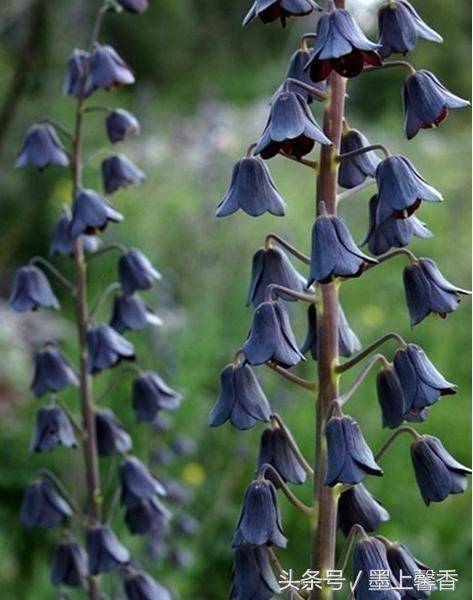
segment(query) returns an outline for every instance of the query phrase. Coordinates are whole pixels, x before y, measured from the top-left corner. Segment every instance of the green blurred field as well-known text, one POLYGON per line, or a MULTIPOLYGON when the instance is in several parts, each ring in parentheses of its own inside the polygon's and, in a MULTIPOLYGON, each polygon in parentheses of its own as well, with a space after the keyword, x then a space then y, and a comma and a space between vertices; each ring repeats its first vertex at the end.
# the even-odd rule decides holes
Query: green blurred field
MULTIPOLYGON (((234 23, 247 4, 240 1, 228 16, 220 4, 207 0, 198 16, 190 5, 167 2, 131 24, 140 28, 136 46, 131 47, 129 27, 115 21, 107 33, 144 78, 132 93, 97 96, 93 103, 124 104, 141 118, 144 136, 121 147, 148 173, 145 185, 115 194, 113 201, 127 216, 124 224, 110 228, 104 237, 142 248, 163 274, 163 281, 146 297, 166 323, 159 331, 131 336, 146 367, 155 368, 187 397, 182 408, 175 414, 173 432, 163 437, 133 423, 128 382, 122 384, 107 402, 134 433, 136 454, 143 457, 178 433, 189 435, 199 444, 196 455, 162 470, 181 478, 195 490, 189 510, 202 524, 199 535, 180 544, 193 555, 193 564, 182 572, 160 561, 147 565, 142 540, 128 536, 117 514, 116 527, 125 541, 163 583, 169 584, 183 600, 220 600, 226 597, 231 571, 231 539, 244 489, 253 475, 261 428, 239 433, 227 424, 217 429, 207 428, 207 415, 218 393, 220 371, 246 338, 252 311, 245 306, 252 256, 270 230, 284 236, 307 253, 315 203, 313 173, 301 166, 278 157, 268 164, 289 209, 284 220, 268 216, 253 220, 241 213, 218 221, 213 213, 229 181, 232 165, 259 133, 266 119, 266 100, 278 84, 288 56, 297 43, 297 28, 267 31, 258 39, 258 26, 240 33, 234 23), (195 31, 178 29, 190 15, 196 17, 195 31), (207 39, 200 29, 210 23, 207 39), (221 56, 214 50, 222 39, 221 56)), ((423 205, 418 215, 435 234, 433 239, 413 242, 413 252, 435 259, 445 276, 462 287, 470 286, 471 208, 471 154, 470 111, 454 112, 440 129, 422 132, 410 143, 403 141, 399 74, 392 72, 349 88, 348 117, 351 125, 363 130, 371 141, 387 144, 394 152, 405 153, 429 182, 444 193, 444 205, 423 205)), ((0 394, 0 599, 44 600, 54 597, 48 582, 48 564, 56 535, 22 531, 17 516, 23 488, 34 470, 44 464, 63 472, 67 484, 81 489, 77 474, 81 454, 59 450, 49 455, 31 456, 27 448, 38 403, 29 396, 30 365, 21 325, 2 308, 0 394)), ((411 331, 402 290, 403 259, 399 257, 342 286, 341 296, 347 318, 364 344, 393 329, 422 346, 445 377, 459 385, 459 394, 441 399, 420 431, 439 436, 456 459, 470 465, 471 401, 471 307, 469 299, 445 321, 431 317, 411 331)), ((57 120, 70 120, 72 103, 58 95, 50 100, 51 90, 61 89, 63 56, 74 45, 60 30, 68 15, 62 8, 48 22, 57 35, 48 40, 47 62, 40 65, 48 84, 32 84, 19 109, 1 160, 3 221, 0 226, 1 286, 6 296, 12 270, 34 253, 46 253, 53 222, 70 191, 66 172, 14 173, 11 166, 23 132, 32 120, 51 112, 57 120)), ((470 492, 426 508, 414 483, 407 438, 401 438, 381 462, 386 476, 367 480, 367 487, 382 501, 393 517, 379 532, 407 544, 417 557, 435 569, 457 569, 460 581, 454 598, 468 600, 471 596, 470 539, 470 492)), ((424 16, 447 37, 444 50, 422 44, 413 62, 434 69, 452 90, 469 97, 469 8, 464 4, 447 24, 444 2, 418 2, 424 16)), ((312 455, 314 399, 261 368, 257 372, 273 407, 286 420, 307 457, 312 455)), ((375 450, 390 435, 381 429, 373 374, 346 407, 359 421, 370 445, 375 450)), ((282 498, 283 521, 290 543, 280 560, 300 574, 308 567, 309 527, 282 498)), ((356 240, 363 239, 367 225, 369 189, 340 206, 356 240)), ((115 256, 106 256, 91 267, 91 299, 104 283, 113 281, 115 256)), ((93 114, 87 139, 90 149, 104 144, 102 118, 93 114)), ((87 186, 99 187, 100 156, 92 156, 85 173, 87 186)), ((297 306, 292 311, 293 327, 301 342, 305 332, 305 308, 297 306)), ((0 54, 7 75, 11 71, 12 48, 7 37, 0 54)), ((75 355, 73 331, 60 325, 70 354, 75 355)), ((296 368, 305 377, 313 377, 313 362, 296 368)), ((306 502, 310 502, 310 484, 297 491, 306 502)), ((95 389, 104 389, 109 375, 100 376, 95 389)), ((76 401, 73 392, 63 396, 72 408, 76 401)), ((43 320, 40 313, 28 325, 33 329, 43 320)), ((384 348, 389 359, 395 350, 392 343, 384 348)), ((79 30, 72 41, 80 44, 79 30)), ((313 110, 320 120, 320 107, 313 110)), ((101 315, 108 318, 108 306, 101 315)))

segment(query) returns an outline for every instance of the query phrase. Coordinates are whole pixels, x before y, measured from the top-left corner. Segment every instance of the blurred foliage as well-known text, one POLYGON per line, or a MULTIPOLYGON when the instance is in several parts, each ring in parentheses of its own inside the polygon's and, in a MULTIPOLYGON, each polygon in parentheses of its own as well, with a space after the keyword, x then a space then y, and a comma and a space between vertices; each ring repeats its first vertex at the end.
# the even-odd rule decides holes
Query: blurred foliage
MULTIPOLYGON (((148 565, 142 539, 128 536, 118 514, 114 522, 121 536, 160 580, 171 585, 182 599, 219 600, 226 596, 231 570, 230 540, 244 490, 254 471, 260 427, 245 433, 233 431, 229 425, 209 431, 206 417, 218 393, 219 373, 245 339, 252 313, 244 305, 252 255, 269 231, 277 231, 307 252, 313 212, 313 183, 311 171, 279 158, 270 162, 272 173, 289 208, 285 220, 266 216, 253 220, 241 214, 222 220, 214 219, 215 207, 229 181, 232 164, 264 126, 267 99, 278 84, 301 32, 314 26, 311 17, 284 30, 253 24, 242 32, 238 26, 247 2, 151 0, 152 10, 142 17, 114 16, 107 19, 104 36, 136 70, 139 85, 117 94, 98 94, 93 103, 118 104, 136 112, 143 125, 143 138, 121 147, 148 172, 148 181, 141 187, 116 194, 113 200, 126 216, 125 223, 106 233, 105 237, 141 247, 163 273, 163 282, 146 295, 166 323, 160 331, 131 336, 147 368, 155 368, 187 397, 183 407, 174 417, 173 430, 165 436, 134 425, 130 402, 130 381, 124 380, 106 401, 133 432, 136 453, 145 459, 156 444, 164 444, 179 432, 191 436, 198 443, 198 454, 158 470, 159 475, 183 478, 196 492, 189 510, 201 523, 200 535, 182 545, 193 555, 193 564, 182 573, 160 560, 148 565)), ((25 130, 34 119, 48 115, 70 125, 73 102, 60 96, 65 58, 74 46, 83 46, 96 2, 51 0, 42 44, 7 137, 0 166, 2 180, 0 238, 1 287, 6 295, 11 270, 34 254, 46 254, 54 221, 63 203, 69 202, 70 187, 66 171, 14 172, 11 166, 25 130)), ((445 205, 423 205, 419 215, 435 233, 435 239, 414 242, 412 250, 435 259, 446 277, 467 288, 470 271, 471 154, 469 110, 454 112, 439 130, 422 132, 409 144, 402 139, 400 88, 402 75, 394 70, 366 76, 349 87, 348 116, 351 124, 364 130, 371 141, 379 141, 410 157, 427 180, 444 193, 445 205)), ((31 456, 27 450, 38 402, 29 397, 28 345, 18 360, 20 329, 3 319, 0 340, 5 364, 14 364, 16 369, 2 371, 0 441, 0 595, 3 600, 52 598, 47 567, 56 535, 22 531, 17 516, 23 488, 36 467, 44 464, 63 473, 67 484, 80 491, 80 454, 58 450, 49 455, 31 456)), ((431 317, 411 332, 404 303, 400 258, 342 286, 342 300, 348 319, 364 344, 393 328, 423 347, 445 376, 459 385, 459 394, 441 400, 420 430, 438 435, 460 462, 470 462, 470 301, 445 321, 431 317)), ((470 494, 453 497, 440 505, 424 506, 414 482, 407 439, 400 439, 383 461, 386 476, 366 483, 391 513, 392 520, 381 527, 383 535, 404 541, 419 558, 436 569, 457 569, 461 580, 455 598, 470 599, 470 494)), ((441 0, 418 0, 415 4, 431 25, 444 35, 445 45, 421 43, 410 61, 434 71, 452 91, 468 97, 470 88, 470 8, 465 2, 452 5, 441 0)), ((257 371, 274 409, 282 414, 308 457, 313 453, 313 399, 262 369, 257 371)), ((20 51, 30 3, 26 0, 0 5, 0 40, 1 103, 20 51)), ((302 573, 308 566, 308 525, 282 500, 284 526, 291 544, 281 557, 286 566, 302 573)), ((388 434, 381 430, 372 376, 350 402, 350 413, 359 419, 371 447, 379 447, 388 434)), ((103 115, 92 114, 87 132, 86 186, 99 187, 100 156, 95 150, 104 144, 103 115)), ((340 208, 356 239, 362 239, 367 225, 367 190, 340 208)), ((91 299, 95 298, 105 281, 113 281, 116 256, 106 255, 91 267, 91 299)), ((299 340, 304 337, 305 309, 293 308, 293 325, 299 340)), ((71 357, 75 355, 74 337, 59 327, 58 333, 71 357)), ((62 397, 72 409, 77 404, 74 392, 62 397)), ((35 329, 45 316, 38 313, 26 330, 35 329)), ((99 394, 113 372, 96 380, 99 394)), ((297 368, 300 373, 311 378, 312 363, 297 368)), ((310 485, 297 491, 306 502, 310 499, 310 485)), ((71 317, 68 299, 64 297, 65 317, 71 317)), ((70 272, 67 259, 56 262, 70 272)), ((102 319, 108 318, 108 306, 103 307, 102 319)), ((315 117, 320 120, 320 107, 314 106, 315 117)))

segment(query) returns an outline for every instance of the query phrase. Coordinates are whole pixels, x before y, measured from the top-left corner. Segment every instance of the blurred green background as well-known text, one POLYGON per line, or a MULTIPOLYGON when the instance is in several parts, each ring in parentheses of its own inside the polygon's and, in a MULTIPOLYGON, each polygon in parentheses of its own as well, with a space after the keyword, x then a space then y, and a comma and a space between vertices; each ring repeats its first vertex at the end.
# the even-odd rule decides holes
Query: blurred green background
MULTIPOLYGON (((91 103, 126 107, 136 113, 142 124, 142 137, 120 146, 148 173, 145 185, 117 193, 112 200, 127 217, 123 225, 110 227, 104 237, 142 248, 163 274, 163 281, 145 296, 165 321, 163 328, 132 336, 144 366, 156 369, 187 398, 166 434, 133 424, 129 381, 123 381, 106 401, 134 433, 136 455, 146 458, 182 435, 193 438, 197 450, 155 469, 159 476, 182 480, 192 495, 184 510, 201 522, 198 535, 180 540, 171 533, 170 558, 151 560, 143 539, 129 537, 118 513, 113 525, 144 566, 185 600, 219 600, 227 596, 232 560, 230 542, 243 492, 254 471, 261 427, 237 433, 228 425, 209 430, 206 417, 218 394, 220 371, 246 338, 252 312, 245 305, 252 256, 270 230, 279 233, 308 253, 315 185, 310 170, 278 157, 268 165, 289 208, 284 219, 265 216, 254 220, 241 213, 218 221, 213 212, 229 181, 232 165, 264 127, 268 99, 280 82, 301 33, 314 28, 313 17, 291 23, 286 30, 254 23, 242 32, 239 24, 248 2, 151 0, 151 9, 144 16, 114 15, 106 18, 103 35, 136 70, 138 85, 115 94, 97 93, 91 103)), ((0 263, 0 352, 0 599, 43 599, 56 597, 49 585, 49 563, 58 532, 22 531, 17 517, 23 489, 34 470, 44 465, 57 470, 71 488, 81 491, 80 453, 59 449, 48 455, 32 456, 27 450, 39 401, 30 397, 31 354, 38 342, 54 336, 61 340, 71 356, 76 356, 69 298, 62 296, 64 310, 60 316, 43 313, 21 318, 9 312, 5 304, 13 270, 34 254, 46 254, 54 222, 71 189, 67 171, 14 171, 13 163, 26 128, 36 119, 49 116, 71 126, 73 102, 61 95, 65 61, 72 49, 86 43, 97 1, 7 0, 0 5, 0 174, 1 178, 0 263)), ((428 181, 445 195, 444 205, 423 204, 419 213, 436 237, 411 244, 416 253, 434 258, 447 278, 463 287, 470 286, 471 146, 470 110, 455 111, 439 129, 421 132, 411 143, 403 140, 400 90, 403 73, 391 70, 366 76, 350 84, 347 113, 351 125, 363 130, 371 141, 383 143, 409 157, 428 181)), ((470 464, 470 302, 466 299, 458 312, 444 321, 431 317, 411 331, 403 295, 400 257, 343 286, 341 294, 346 316, 364 344, 390 330, 397 330, 410 341, 419 343, 442 373, 460 387, 457 395, 440 400, 419 430, 439 436, 457 460, 470 464)), ((427 508, 421 501, 410 464, 408 439, 401 438, 381 462, 386 476, 367 480, 367 487, 382 501, 393 517, 379 530, 387 537, 404 541, 418 558, 435 569, 457 569, 460 578, 454 598, 470 599, 470 494, 464 494, 427 508)), ((468 99, 471 85, 470 2, 448 3, 438 0, 415 0, 420 14, 446 38, 444 46, 422 42, 410 59, 415 66, 430 69, 454 92, 468 99)), ((258 374, 273 407, 286 420, 307 457, 313 453, 313 398, 259 367, 258 374)), ((309 530, 306 522, 282 499, 283 521, 290 543, 280 560, 300 575, 308 568, 309 530)), ((358 419, 373 450, 389 436, 381 429, 373 374, 350 402, 348 411, 358 419)), ((94 113, 87 119, 85 185, 100 188, 100 148, 106 146, 102 114, 94 113)), ((340 207, 356 239, 362 239, 367 226, 368 189, 340 207)), ((113 281, 116 256, 106 255, 91 266, 90 296, 93 300, 106 282, 113 281)), ((371 38, 376 39, 375 13, 378 2, 354 0, 350 4, 371 38)), ((305 308, 293 308, 292 323, 299 340, 304 338, 305 308)), ((312 378, 315 365, 309 362, 296 371, 312 378)), ((113 373, 98 377, 95 389, 103 390, 113 373)), ((114 598, 120 597, 111 576, 104 583, 114 598)), ((74 411, 78 402, 73 392, 62 397, 74 411)), ((295 491, 309 503, 310 485, 295 491)), ((55 263, 70 273, 67 259, 55 263)), ((321 120, 321 108, 314 106, 315 119, 321 120)), ((386 354, 390 359, 395 347, 386 345, 386 354)), ((108 320, 109 306, 104 307, 101 317, 108 320)))

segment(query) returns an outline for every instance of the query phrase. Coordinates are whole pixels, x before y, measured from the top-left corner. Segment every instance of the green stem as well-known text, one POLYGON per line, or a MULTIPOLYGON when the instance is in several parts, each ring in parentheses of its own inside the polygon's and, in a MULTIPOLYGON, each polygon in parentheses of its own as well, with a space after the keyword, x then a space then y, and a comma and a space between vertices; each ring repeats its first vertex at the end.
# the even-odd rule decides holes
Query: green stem
POLYGON ((355 524, 351 528, 347 537, 345 543, 342 553, 340 557, 337 569, 344 572, 348 564, 349 559, 354 545, 358 537, 368 538, 363 527, 359 524, 355 524))
POLYGON ((310 265, 311 261, 309 257, 301 252, 283 238, 278 235, 274 233, 269 233, 265 239, 265 249, 269 249, 271 246, 271 240, 275 241, 278 245, 285 249, 289 252, 295 257, 307 265, 310 265))
POLYGON ((289 154, 281 150, 280 149, 279 154, 280 155, 285 158, 306 166, 307 166, 313 170, 317 171, 318 167, 318 162, 305 158, 301 157, 299 158, 289 154))
POLYGON ((287 287, 277 284, 271 284, 266 287, 265 294, 265 298, 267 302, 273 299, 273 295, 276 294, 276 296, 283 295, 287 295, 296 299, 312 304, 317 303, 319 299, 316 295, 307 294, 293 290, 287 287))
POLYGON ((379 66, 371 66, 363 68, 363 73, 367 73, 375 71, 383 70, 389 68, 397 68, 399 67, 407 69, 410 75, 416 74, 416 70, 409 62, 400 60, 385 62, 379 66))
POLYGON ((313 478, 314 472, 312 468, 303 455, 299 448, 290 431, 285 424, 281 417, 276 413, 271 415, 271 419, 275 421, 277 425, 284 435, 294 454, 297 460, 303 469, 310 478, 313 478))
POLYGON ((377 150, 379 150, 383 152, 386 158, 392 155, 389 150, 385 145, 381 144, 372 144, 374 145, 365 146, 343 154, 341 154, 336 157, 336 161, 339 163, 357 156, 377 150))
POLYGON ((386 342, 392 339, 396 340, 400 347, 406 347, 406 343, 400 335, 394 332, 390 332, 374 341, 351 359, 336 367, 336 371, 339 375, 350 369, 372 353, 375 350, 381 346, 386 342))
POLYGON ((352 188, 338 194, 337 197, 337 203, 344 201, 349 199, 357 193, 375 184, 376 183, 375 179, 371 178, 367 178, 364 182, 352 188))
POLYGON ((271 464, 264 464, 258 471, 258 476, 265 477, 268 471, 271 473, 271 479, 275 479, 279 487, 289 501, 295 508, 308 517, 313 518, 316 516, 316 511, 312 508, 306 505, 301 501, 295 495, 288 487, 276 469, 271 464))
POLYGON ((350 386, 343 394, 339 396, 338 401, 339 405, 342 406, 351 398, 358 389, 363 382, 366 377, 374 366, 378 363, 380 363, 386 367, 390 364, 382 354, 377 354, 372 356, 370 360, 360 373, 359 373, 350 386))
POLYGON ((276 363, 269 361, 266 364, 267 366, 289 381, 314 393, 317 389, 317 382, 312 382, 298 376, 285 369, 276 363))
POLYGON ((35 256, 29 260, 29 264, 31 266, 40 264, 44 267, 65 287, 72 293, 75 293, 75 286, 56 268, 46 259, 40 256, 35 256))
POLYGON ((376 453, 375 456, 375 461, 379 460, 391 446, 394 442, 401 434, 406 433, 410 434, 416 442, 423 437, 415 430, 411 427, 407 426, 403 426, 396 430, 376 453))
POLYGON ((100 293, 89 312, 89 322, 92 322, 95 314, 101 306, 113 292, 121 289, 121 285, 117 282, 113 282, 115 283, 110 284, 100 293))

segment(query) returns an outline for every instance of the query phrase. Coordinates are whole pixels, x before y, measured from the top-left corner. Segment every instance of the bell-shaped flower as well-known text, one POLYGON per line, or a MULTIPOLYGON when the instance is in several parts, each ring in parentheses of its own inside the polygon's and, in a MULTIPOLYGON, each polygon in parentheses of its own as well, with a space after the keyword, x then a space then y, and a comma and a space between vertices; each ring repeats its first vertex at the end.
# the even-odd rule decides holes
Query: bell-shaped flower
MULTIPOLYGON (((247 305, 252 304, 255 308, 265 300, 267 287, 271 284, 281 285, 297 292, 304 292, 306 288, 305 280, 296 270, 287 256, 281 249, 275 247, 273 248, 262 248, 257 251, 253 257, 251 279, 250 287, 247 301, 247 305)), ((288 301, 293 301, 294 297, 281 293, 279 297, 288 301)))
MULTIPOLYGON (((311 79, 308 72, 305 68, 310 58, 310 54, 309 50, 299 49, 294 52, 291 58, 284 79, 294 79, 321 92, 325 91, 326 85, 325 81, 314 83, 311 79)), ((306 101, 309 105, 314 100, 321 101, 321 97, 302 87, 292 82, 282 83, 275 96, 281 92, 285 85, 288 91, 300 94, 306 101)))
POLYGON ((456 385, 447 381, 434 366, 425 353, 422 348, 415 344, 409 344, 404 348, 400 348, 396 353, 394 357, 394 367, 404 393, 405 407, 406 412, 411 411, 419 412, 436 402, 440 396, 456 394, 456 385))
POLYGON ((26 488, 20 511, 21 521, 26 528, 31 528, 35 526, 46 528, 53 528, 74 513, 68 503, 60 496, 52 482, 48 479, 44 478, 37 478, 34 482, 30 483, 26 488))
POLYGON ((355 577, 359 576, 354 594, 355 600, 400 600, 403 596, 394 588, 399 588, 399 584, 395 577, 398 573, 394 574, 390 569, 385 546, 381 540, 373 537, 367 537, 358 542, 355 546, 353 557, 353 572, 355 577), (370 573, 387 573, 385 589, 376 590, 372 590, 371 577, 370 573))
POLYGON ((86 76, 90 58, 90 54, 87 52, 79 49, 75 49, 68 61, 66 76, 64 81, 63 90, 63 94, 73 96, 78 99, 83 98, 87 98, 92 92, 90 82, 86 76))
POLYGON ((436 127, 447 118, 449 110, 469 106, 469 102, 451 93, 436 77, 433 73, 425 70, 419 70, 408 77, 404 84, 403 91, 403 98, 405 118, 405 131, 407 139, 411 139, 422 129, 436 127))
MULTIPOLYGON (((375 178, 376 169, 380 161, 375 152, 371 151, 341 161, 338 173, 338 184, 345 189, 351 189, 359 185, 365 181, 367 177, 375 178)), ((369 146, 370 142, 362 133, 355 129, 350 129, 345 133, 343 133, 341 140, 340 153, 341 155, 369 146)))
POLYGON ((16 168, 22 168, 29 165, 42 170, 49 166, 66 167, 70 163, 66 152, 53 126, 49 124, 45 123, 43 124, 36 124, 29 128, 26 133, 23 145, 17 158, 15 164, 16 168))
POLYGON ((144 571, 140 570, 132 573, 127 577, 124 583, 125 596, 127 600, 172 600, 173 597, 169 591, 144 571))
POLYGON ((117 0, 119 6, 120 6, 126 11, 133 14, 139 14, 144 12, 148 9, 149 5, 149 0, 117 0))
POLYGON ((342 219, 334 215, 322 214, 316 218, 312 231, 312 242, 310 272, 308 285, 312 285, 314 281, 321 283, 328 283, 338 277, 347 278, 360 276, 368 264, 376 264, 377 261, 363 254, 355 243, 347 226, 342 219))
POLYGON ((117 331, 122 334, 127 331, 132 330, 141 330, 150 325, 161 325, 162 321, 144 302, 140 297, 135 294, 123 294, 114 297, 112 316, 109 324, 117 331))
POLYGON ((110 326, 106 325, 100 325, 90 329, 87 333, 88 359, 88 369, 90 373, 94 375, 99 373, 103 370, 117 365, 123 360, 134 360, 135 357, 133 344, 127 340, 110 326))
POLYGON ((133 72, 131 69, 111 46, 96 44, 90 53, 89 66, 86 83, 87 89, 94 91, 98 89, 110 90, 134 83, 135 79, 133 72))
POLYGON ((66 447, 76 447, 77 443, 71 423, 68 417, 61 408, 54 406, 40 408, 37 414, 36 429, 30 445, 31 450, 37 452, 47 451, 58 445, 62 445, 66 447))
MULTIPOLYGON (((347 358, 352 356, 362 349, 361 342, 351 328, 348 322, 341 306, 338 306, 338 335, 339 355, 347 358)), ((315 304, 310 304, 308 310, 308 324, 306 337, 301 348, 301 353, 306 354, 309 350, 313 360, 318 360, 317 318, 317 312, 315 304)))
POLYGON ((439 439, 432 436, 423 436, 411 445, 411 457, 418 486, 424 502, 428 505, 432 502, 442 502, 448 495, 462 493, 467 489, 467 475, 471 473, 471 469, 456 461, 447 451, 439 439))
POLYGON ((376 379, 378 400, 381 410, 383 427, 396 428, 404 421, 405 417, 406 409, 403 390, 395 369, 391 366, 381 368, 376 379))
POLYGON ((457 309, 461 299, 460 294, 468 295, 471 293, 455 286, 445 279, 432 259, 425 258, 420 259, 404 268, 403 277, 406 299, 412 326, 416 325, 431 313, 437 314, 443 318, 457 309))
POLYGON ((243 430, 251 428, 259 421, 268 422, 272 413, 267 399, 252 369, 247 364, 229 364, 222 371, 220 377, 220 393, 217 402, 209 415, 209 425, 213 427, 221 425, 228 420, 236 429, 243 430))
POLYGON ((268 168, 261 159, 254 157, 246 157, 239 160, 234 166, 230 184, 217 209, 216 217, 226 217, 240 209, 252 217, 257 217, 267 212, 276 216, 284 216, 286 206, 275 185, 268 168))
POLYGON ((161 532, 166 530, 171 514, 165 506, 154 496, 148 499, 139 499, 133 503, 132 507, 126 509, 125 520, 129 530, 133 534, 143 535, 152 532, 161 532))
MULTIPOLYGON (((50 257, 59 256, 73 256, 74 252, 74 239, 71 235, 70 228, 71 226, 72 216, 70 212, 66 212, 57 220, 53 235, 52 241, 50 246, 49 253, 50 257)), ((82 238, 82 244, 84 253, 89 254, 96 252, 100 245, 100 241, 96 236, 90 235, 84 235, 82 238)))
POLYGON ((292 446, 281 429, 278 427, 265 429, 261 437, 258 459, 258 469, 266 464, 273 466, 285 482, 289 482, 295 484, 302 484, 306 478, 306 474, 295 454, 292 446))
POLYGON ((265 24, 273 22, 279 19, 284 28, 289 17, 303 17, 315 10, 320 10, 320 7, 312 0, 254 0, 253 4, 243 20, 242 26, 245 26, 254 20, 258 18, 265 24))
POLYGON ((442 195, 436 189, 429 185, 417 171, 412 163, 406 158, 400 155, 393 155, 384 159, 378 166, 376 173, 376 178, 378 190, 378 203, 376 215, 376 224, 382 223, 391 217, 406 218, 418 209, 422 201, 439 202, 443 200, 442 195))
POLYGON ((191 537, 197 534, 201 528, 200 523, 196 519, 189 515, 184 513, 180 515, 173 521, 174 525, 174 530, 180 535, 187 537, 191 537))
POLYGON ((121 222, 124 216, 114 208, 108 201, 95 191, 90 189, 83 189, 78 191, 74 199, 72 207, 72 219, 70 225, 70 235, 74 238, 83 234, 94 234, 104 230, 107 226, 109 222, 121 222))
POLYGON ((132 438, 111 410, 105 409, 101 409, 96 412, 95 417, 95 421, 97 444, 98 452, 100 456, 109 456, 113 454, 123 454, 129 451, 132 447, 132 438))
POLYGON ((58 310, 60 307, 59 302, 54 293, 45 274, 38 268, 34 266, 26 266, 18 269, 15 274, 11 294, 9 298, 9 305, 15 311, 20 313, 41 308, 50 308, 58 310))
POLYGON ((288 544, 282 529, 280 511, 276 489, 271 481, 264 479, 259 479, 252 482, 246 490, 239 520, 232 541, 233 548, 240 546, 245 542, 259 546, 266 545, 275 545, 283 549, 288 544))
POLYGON ((132 135, 136 136, 140 134, 140 124, 134 115, 128 111, 123 109, 113 109, 108 115, 105 122, 107 137, 111 143, 116 143, 125 140, 128 136, 132 135))
POLYGON ((166 495, 166 491, 159 481, 155 478, 143 463, 137 457, 129 457, 119 466, 119 474, 121 485, 121 503, 128 508, 133 508, 138 504, 140 500, 148 500, 152 498, 156 495, 166 495))
POLYGON ((79 384, 79 379, 73 367, 56 346, 52 344, 48 344, 44 349, 37 353, 34 358, 35 367, 33 380, 31 384, 31 389, 34 395, 39 397, 48 392, 57 392, 69 386, 73 386, 77 387, 79 384))
POLYGON ((60 543, 55 550, 51 570, 51 581, 54 586, 65 585, 71 587, 81 587, 88 576, 88 558, 84 549, 74 539, 70 539, 60 543))
POLYGON ((153 266, 147 257, 139 249, 131 249, 121 255, 118 264, 118 272, 119 280, 125 294, 132 294, 138 290, 146 290, 150 288, 155 281, 161 279, 161 275, 153 266))
POLYGON ((354 18, 347 10, 337 9, 321 17, 317 24, 316 36, 310 59, 307 65, 312 81, 316 82, 325 80, 333 70, 343 77, 351 78, 360 74, 366 64, 378 66, 382 64, 378 51, 379 45, 368 40, 354 18))
POLYGON ((142 421, 153 422, 159 410, 174 410, 178 408, 182 401, 182 395, 171 388, 166 383, 157 373, 151 371, 140 374, 134 381, 133 385, 132 400, 134 412, 138 421, 142 421))
POLYGON ((232 586, 230 594, 230 599, 247 600, 255 599, 262 600, 271 600, 275 594, 279 594, 281 591, 278 583, 270 565, 268 554, 264 547, 249 544, 243 544, 235 549, 234 565, 232 575, 232 586))
POLYGON ((128 563, 130 559, 130 555, 128 551, 120 542, 113 531, 109 527, 102 525, 95 525, 87 529, 86 534, 86 547, 89 560, 89 571, 90 575, 96 575, 109 572, 120 566, 128 563))
MULTIPOLYGON (((389 542, 387 548, 387 557, 389 566, 392 573, 396 575, 402 574, 406 579, 407 582, 412 582, 419 581, 423 574, 425 576, 427 571, 433 572, 429 567, 422 563, 416 558, 413 555, 407 547, 400 543, 395 543, 389 542)), ((406 591, 404 598, 411 600, 428 598, 432 591, 428 589, 423 590, 421 586, 417 586, 421 589, 412 588, 406 591)))
POLYGON ((261 303, 255 310, 249 335, 242 348, 242 352, 247 362, 251 365, 259 365, 272 360, 284 367, 294 366, 305 359, 298 348, 290 323, 289 318, 285 309, 280 302, 271 300, 261 303))
POLYGON ((327 422, 325 430, 327 441, 328 464, 325 480, 326 485, 333 486, 339 483, 356 484, 362 481, 367 474, 381 476, 383 472, 375 460, 372 452, 366 443, 357 422, 351 417, 343 415, 331 417, 327 422))
POLYGON ((378 195, 375 194, 370 200, 369 207, 369 227, 367 235, 360 245, 368 244, 369 251, 376 256, 383 254, 392 248, 399 248, 407 246, 414 236, 423 239, 431 238, 433 235, 426 225, 413 215, 406 218, 396 218, 392 215, 381 223, 377 223, 378 195))
POLYGON ((331 141, 327 138, 314 119, 307 103, 303 96, 298 93, 283 91, 274 98, 270 110, 270 114, 264 130, 254 151, 255 154, 260 154, 263 159, 270 159, 282 151, 299 159, 310 152, 313 148, 316 142, 325 145, 331 145, 331 141))
POLYGON ((338 503, 338 526, 347 538, 353 526, 358 525, 362 526, 366 532, 373 532, 379 527, 380 523, 388 521, 391 517, 386 510, 370 493, 361 482, 343 492, 340 496, 338 503))
POLYGON ((380 47, 379 52, 383 60, 394 53, 406 54, 415 48, 419 38, 438 43, 443 42, 443 38, 423 21, 412 5, 406 0, 392 0, 380 7, 378 14, 379 38, 380 47))
POLYGON ((145 174, 130 160, 124 154, 118 154, 105 159, 102 163, 101 168, 104 188, 107 194, 111 194, 120 188, 126 188, 129 184, 142 183, 145 179, 145 174))

